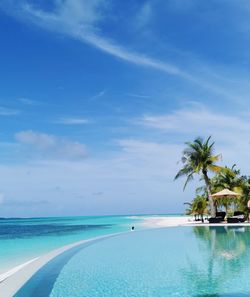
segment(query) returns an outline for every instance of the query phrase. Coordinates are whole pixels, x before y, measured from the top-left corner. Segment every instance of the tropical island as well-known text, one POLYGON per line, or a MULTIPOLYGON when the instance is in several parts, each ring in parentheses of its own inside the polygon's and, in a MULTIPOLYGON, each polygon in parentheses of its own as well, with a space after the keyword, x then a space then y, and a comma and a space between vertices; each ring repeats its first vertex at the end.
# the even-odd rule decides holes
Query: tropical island
POLYGON ((225 210, 227 218, 231 217, 236 213, 244 215, 244 219, 248 219, 249 212, 248 207, 248 203, 250 195, 250 177, 246 175, 242 175, 240 169, 237 168, 235 163, 231 168, 227 166, 219 166, 218 163, 222 158, 222 154, 214 154, 214 148, 215 142, 211 142, 211 136, 204 140, 200 137, 196 138, 193 142, 186 142, 186 147, 183 152, 181 160, 183 166, 179 171, 175 177, 175 179, 182 177, 186 177, 186 180, 184 184, 184 190, 189 182, 193 180, 196 174, 200 177, 201 186, 196 189, 195 198, 190 202, 185 203, 188 207, 185 214, 194 215, 196 220, 204 221, 203 215, 215 217, 219 209, 225 210), (213 177, 208 177, 210 172, 213 177))

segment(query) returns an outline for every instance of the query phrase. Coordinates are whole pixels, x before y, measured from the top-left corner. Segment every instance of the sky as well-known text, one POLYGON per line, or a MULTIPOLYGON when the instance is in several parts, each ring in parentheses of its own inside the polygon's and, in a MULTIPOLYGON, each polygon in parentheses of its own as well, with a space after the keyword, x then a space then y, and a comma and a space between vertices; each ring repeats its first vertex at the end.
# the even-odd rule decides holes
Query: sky
POLYGON ((0 0, 0 215, 9 217, 42 216, 168 213, 179 213, 185 210, 183 203, 192 199, 199 181, 195 180, 183 191, 184 178, 174 182, 174 177, 181 166, 179 162, 186 141, 191 141, 198 136, 205 138, 211 135, 215 145, 215 153, 223 154, 220 164, 230 166, 236 164, 243 174, 249 175, 250 153, 250 2, 246 0, 213 0, 209 1, 191 0, 42 0, 0 0))

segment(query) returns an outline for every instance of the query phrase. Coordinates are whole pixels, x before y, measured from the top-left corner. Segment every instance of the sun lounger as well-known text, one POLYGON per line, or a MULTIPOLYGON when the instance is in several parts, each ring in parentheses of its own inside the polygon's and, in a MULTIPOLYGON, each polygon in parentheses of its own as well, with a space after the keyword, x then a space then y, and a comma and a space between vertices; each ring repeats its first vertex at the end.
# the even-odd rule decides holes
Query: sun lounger
POLYGON ((232 217, 227 219, 227 222, 230 223, 238 223, 243 222, 245 221, 245 217, 244 212, 239 211, 235 211, 233 216, 232 217))
POLYGON ((226 212, 216 212, 216 216, 214 217, 212 217, 208 219, 209 223, 220 223, 224 221, 226 214, 226 212))

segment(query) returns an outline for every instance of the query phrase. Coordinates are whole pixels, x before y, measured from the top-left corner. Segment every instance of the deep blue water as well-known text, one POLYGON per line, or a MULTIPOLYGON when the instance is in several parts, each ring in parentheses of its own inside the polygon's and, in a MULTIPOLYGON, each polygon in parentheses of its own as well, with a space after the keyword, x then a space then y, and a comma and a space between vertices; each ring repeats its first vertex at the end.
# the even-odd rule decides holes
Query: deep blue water
POLYGON ((70 234, 81 232, 91 231, 103 229, 108 229, 112 227, 112 224, 92 225, 62 225, 58 224, 26 225, 21 225, 17 226, 13 225, 9 225, 5 224, 4 228, 0 228, 0 240, 9 239, 27 238, 31 238, 39 236, 64 236, 70 234))

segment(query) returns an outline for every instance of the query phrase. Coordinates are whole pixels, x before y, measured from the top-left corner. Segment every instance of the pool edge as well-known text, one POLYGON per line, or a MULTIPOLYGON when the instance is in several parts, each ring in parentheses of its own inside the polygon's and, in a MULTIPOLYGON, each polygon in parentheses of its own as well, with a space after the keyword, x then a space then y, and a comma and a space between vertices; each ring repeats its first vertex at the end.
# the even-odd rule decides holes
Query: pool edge
POLYGON ((56 257, 65 252, 75 247, 89 243, 94 242, 98 240, 112 237, 117 236, 123 234, 130 233, 126 231, 127 232, 114 233, 83 240, 70 244, 54 250, 39 257, 26 265, 17 271, 0 282, 0 290, 1 294, 5 297, 11 297, 16 294, 29 279, 40 269, 45 265, 56 257))

